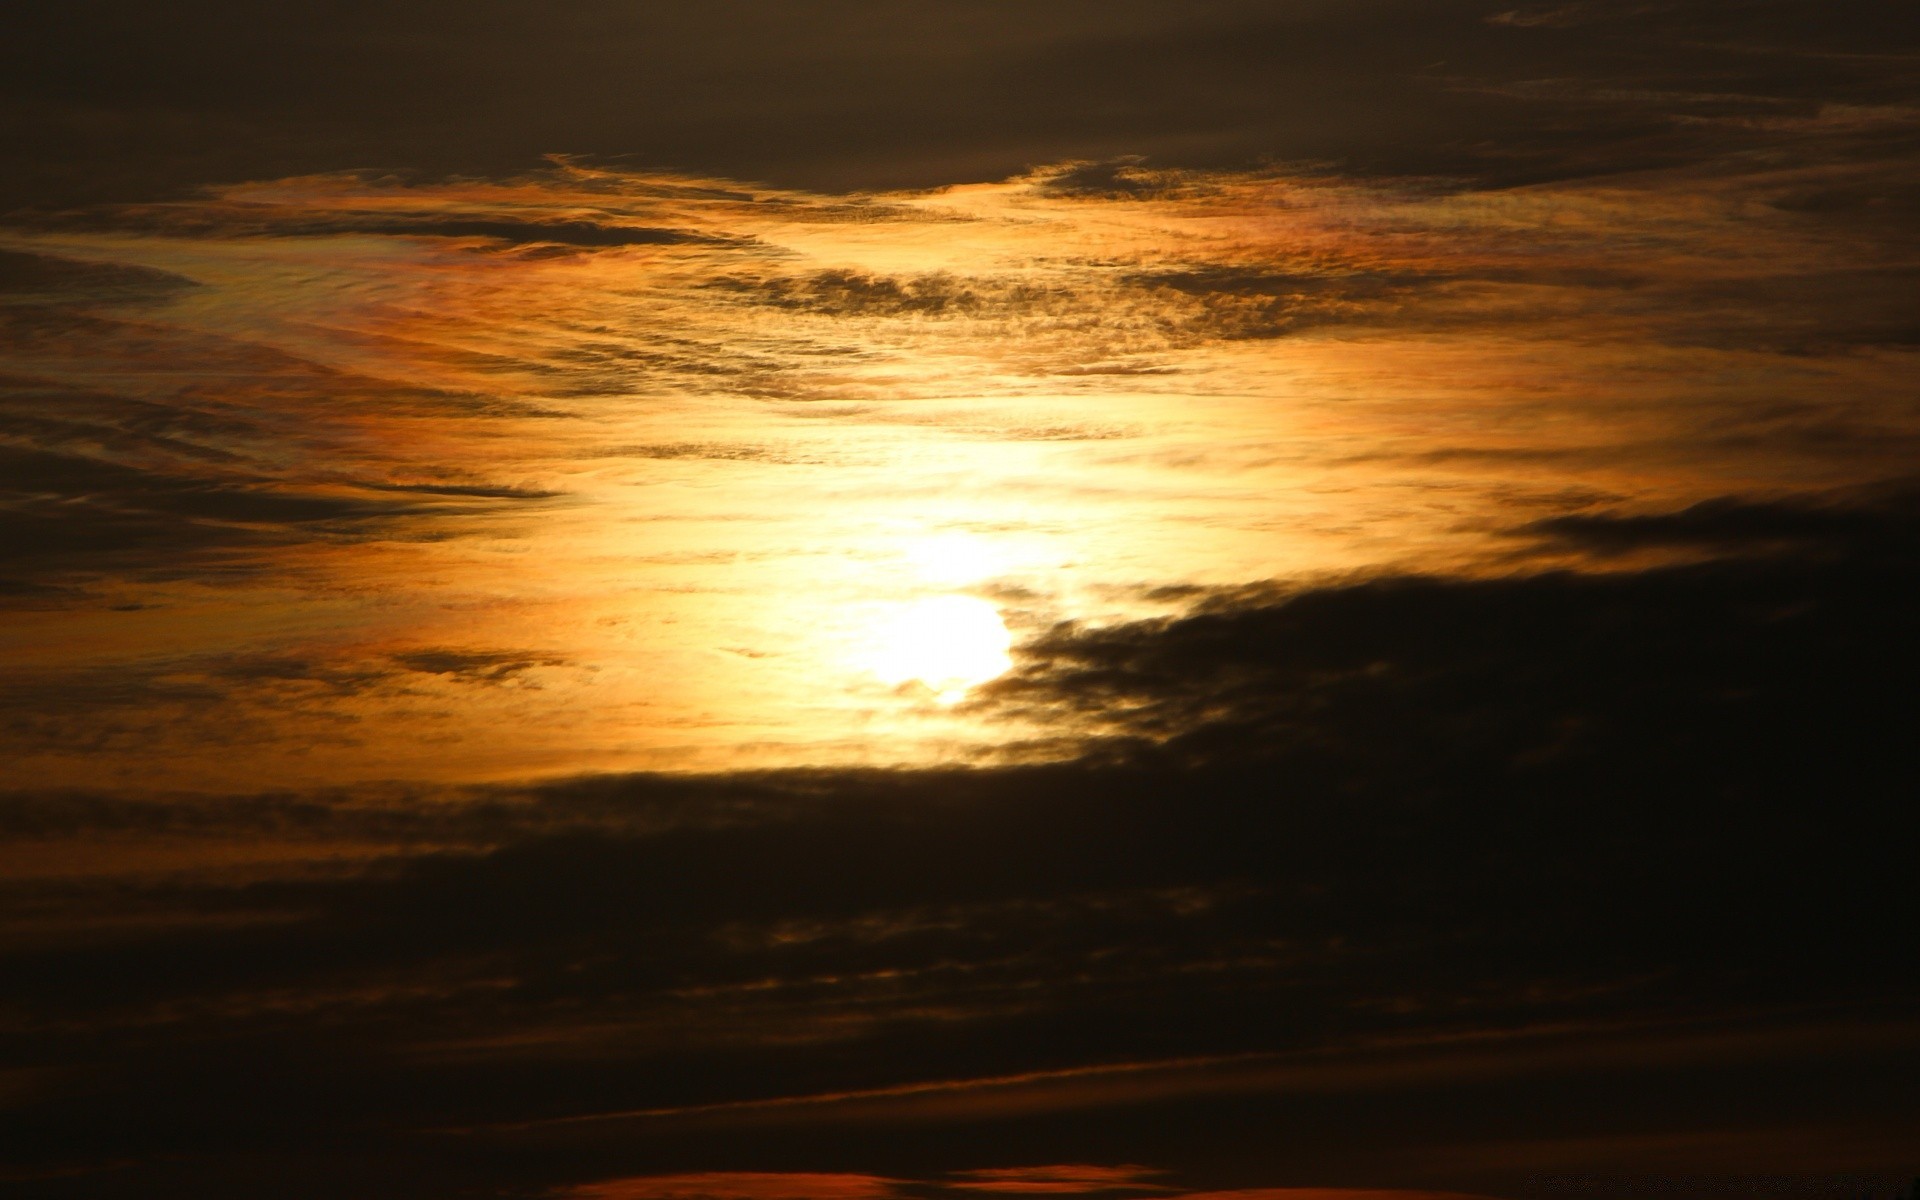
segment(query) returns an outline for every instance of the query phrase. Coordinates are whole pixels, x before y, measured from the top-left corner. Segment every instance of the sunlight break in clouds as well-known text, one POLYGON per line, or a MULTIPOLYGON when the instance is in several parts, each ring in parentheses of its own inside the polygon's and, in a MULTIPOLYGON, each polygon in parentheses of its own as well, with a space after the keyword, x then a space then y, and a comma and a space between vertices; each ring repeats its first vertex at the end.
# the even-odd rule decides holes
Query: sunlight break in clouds
POLYGON ((910 602, 884 622, 872 636, 871 666, 880 681, 896 686, 910 682, 926 686, 942 704, 958 703, 970 688, 1002 675, 1013 664, 1009 654, 1011 637, 997 609, 985 600, 965 595, 941 595, 910 602))
POLYGON ((0 391, 19 526, 8 591, 6 696, 21 702, 0 740, 26 783, 227 789, 388 779, 459 782, 617 769, 911 762, 1055 755, 1074 731, 990 714, 967 689, 1005 669, 1004 640, 1172 612, 1197 588, 1306 583, 1391 568, 1503 573, 1515 563, 1514 526, 1589 509, 1672 508, 1722 494, 1802 493, 1900 474, 1919 445, 1903 312, 1910 249, 1842 237, 1789 203, 1832 170, 1646 175, 1471 194, 1280 173, 1213 174, 1070 164, 996 184, 848 198, 562 165, 540 177, 416 186, 345 176, 290 179, 56 223, 11 241, 11 372, 0 391))

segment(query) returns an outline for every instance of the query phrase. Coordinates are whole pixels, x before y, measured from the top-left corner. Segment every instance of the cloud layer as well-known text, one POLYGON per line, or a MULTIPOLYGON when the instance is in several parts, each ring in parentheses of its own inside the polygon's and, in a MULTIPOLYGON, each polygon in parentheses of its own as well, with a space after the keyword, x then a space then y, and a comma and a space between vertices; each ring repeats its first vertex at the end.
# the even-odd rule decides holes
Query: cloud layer
POLYGON ((1216 0, 1184 5, 1047 0, 1010 19, 992 4, 895 5, 851 0, 635 8, 600 0, 541 6, 498 0, 481 5, 356 3, 240 21, 222 0, 177 5, 163 22, 128 0, 96 0, 80 7, 19 12, 6 28, 4 135, 17 164, 12 203, 137 192, 352 167, 494 175, 524 169, 545 152, 616 155, 683 170, 830 189, 919 186, 1008 176, 1033 163, 1145 153, 1176 166, 1239 167, 1263 157, 1341 161, 1363 169, 1530 181, 1692 161, 1704 150, 1765 143, 1767 128, 1912 102, 1914 29, 1904 13, 1875 7, 1839 15, 1809 0, 1540 4, 1371 0, 1358 4, 1216 0))
MULTIPOLYGON (((1028 647, 1024 668, 973 703, 1091 709, 1112 740, 1052 766, 625 778, 448 794, 117 804, 109 797, 16 798, 6 809, 18 837, 82 829, 99 849, 196 838, 193 870, 122 867, 54 887, 22 881, 7 959, 14 1044, 36 1071, 16 1098, 14 1155, 43 1166, 124 1160, 158 1144, 188 1156, 150 1179, 195 1179, 247 1143, 346 1144, 351 1171, 444 1172, 451 1153, 498 1182, 564 1155, 570 1172, 615 1176, 644 1164, 826 1163, 883 1134, 903 1172, 946 1161, 964 1192, 1131 1186, 1141 1177, 1017 1170, 956 1153, 948 1139, 1041 1136, 1095 1157, 1134 1147, 1194 1167, 1231 1143, 1196 1132, 1208 1112, 1394 1114, 1398 1145, 1280 1142, 1323 1178, 1473 1181, 1514 1187, 1491 1142, 1546 1171, 1633 1160, 1632 1136, 1659 1129, 1691 1171, 1738 1169, 1712 1139, 1727 1122, 1796 1132, 1772 1168, 1898 1170, 1896 1085, 1920 1040, 1903 1015, 1919 982, 1901 947, 1918 914, 1903 866, 1913 835, 1910 679, 1920 656, 1903 603, 1917 579, 1910 508, 1900 499, 1807 511, 1714 509, 1741 530, 1730 557, 1600 575, 1532 574, 1498 580, 1392 579, 1282 595, 1222 593, 1188 616, 1084 631, 1064 625, 1028 647), (1552 1138, 1599 1122, 1611 1088, 1637 1100, 1605 1118, 1620 1144, 1554 1154, 1552 1138), (1484 1097, 1466 1136, 1432 1106, 1463 1091, 1484 1097), (836 1151, 794 1159, 793 1136, 836 1151), (222 843, 268 851, 222 862, 222 843)), ((1605 529, 1658 546, 1700 519, 1684 512, 1605 529)), ((578 1194, 655 1195, 646 1180, 578 1194)), ((371 1181, 328 1172, 322 1193, 371 1181)))
POLYGON ((1284 1200, 1889 1194, 1913 1167, 1916 631, 1920 528, 1914 39, 1905 15, 1782 3, 1344 4, 867 5, 356 5, 269 16, 198 2, 153 15, 103 0, 4 18, 0 138, 19 151, 0 261, 0 1180, 20 1196, 620 1200, 945 1200, 982 1195, 1284 1200), (901 614, 955 599, 1008 625, 1013 667, 964 693, 876 672, 901 614))
POLYGON ((1282 171, 1200 172, 1121 159, 1051 166, 999 184, 842 197, 566 165, 515 180, 417 185, 364 176, 309 177, 231 188, 199 199, 38 217, 9 250, 5 586, 28 643, 3 685, 43 699, 5 733, 30 782, 256 790, 263 778, 298 786, 723 764, 904 761, 1071 750, 1070 709, 946 709, 862 674, 891 612, 933 591, 968 591, 996 602, 1019 638, 1173 611, 1203 591, 1273 580, 1280 586, 1383 570, 1496 575, 1524 560, 1634 566, 1711 547, 1606 538, 1650 510, 1774 503, 1904 476, 1917 438, 1910 388, 1912 240, 1881 206, 1912 122, 1890 108, 1836 131, 1831 113, 1768 127, 1776 155, 1757 163, 1737 148, 1702 166, 1492 191, 1282 171), (250 764, 183 751, 238 738, 259 747, 250 764), (513 669, 416 670, 434 654, 513 669), (475 743, 472 713, 507 734, 475 743))

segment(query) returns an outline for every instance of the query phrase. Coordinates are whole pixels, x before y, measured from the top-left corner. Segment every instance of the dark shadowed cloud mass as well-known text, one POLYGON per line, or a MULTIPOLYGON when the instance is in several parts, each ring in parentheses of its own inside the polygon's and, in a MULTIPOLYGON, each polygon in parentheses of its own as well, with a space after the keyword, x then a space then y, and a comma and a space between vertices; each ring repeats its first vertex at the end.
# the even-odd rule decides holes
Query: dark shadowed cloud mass
POLYGON ((1920 626, 1920 29, 1910 8, 1759 0, 761 3, 148 5, 92 0, 0 16, 0 1061, 0 1191, 21 1197, 369 1200, 960 1200, 980 1196, 1284 1200, 1911 1198, 1920 1169, 1920 816, 1920 626))

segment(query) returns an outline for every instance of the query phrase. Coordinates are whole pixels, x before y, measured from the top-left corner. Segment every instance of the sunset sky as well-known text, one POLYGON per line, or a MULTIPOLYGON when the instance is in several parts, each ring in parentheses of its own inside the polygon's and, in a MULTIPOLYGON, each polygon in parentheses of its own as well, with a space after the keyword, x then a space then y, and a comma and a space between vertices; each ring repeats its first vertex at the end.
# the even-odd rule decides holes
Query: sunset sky
POLYGON ((78 0, 0 15, 0 1190, 25 1197, 612 1200, 1500 1200, 1879 1196, 1920 1188, 1920 754, 1920 10, 1793 0, 1188 0, 340 1, 289 6, 78 0))

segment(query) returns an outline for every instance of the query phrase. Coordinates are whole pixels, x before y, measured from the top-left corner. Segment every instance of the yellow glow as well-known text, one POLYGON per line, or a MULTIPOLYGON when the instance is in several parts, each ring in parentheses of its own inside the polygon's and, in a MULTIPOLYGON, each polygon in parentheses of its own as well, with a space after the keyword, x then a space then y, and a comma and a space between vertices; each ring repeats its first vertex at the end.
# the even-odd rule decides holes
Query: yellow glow
POLYGON ((1699 181, 1446 195, 1225 174, 1156 199, 1058 196, 1028 180, 866 199, 877 220, 848 220, 846 200, 665 178, 565 172, 511 183, 408 187, 344 177, 246 185, 204 205, 204 236, 51 232, 29 239, 35 251, 150 267, 200 284, 124 319, 8 347, 8 371, 129 399, 229 413, 199 457, 167 458, 159 478, 224 496, 266 484, 370 514, 350 537, 294 523, 230 551, 247 571, 155 570, 99 584, 98 603, 8 607, 0 644, 21 689, 34 680, 139 699, 114 711, 114 753, 101 755, 92 708, 54 709, 0 736, 14 786, 252 789, 396 780, 514 780, 588 772, 936 762, 1045 745, 1073 715, 939 706, 1007 669, 1005 624, 981 595, 1018 596, 1022 623, 1101 625, 1170 615, 1209 590, 1272 580, 1299 586, 1378 571, 1510 571, 1514 526, 1589 503, 1667 511, 1718 496, 1846 486, 1906 470, 1913 356, 1877 351, 1810 359, 1693 336, 1694 309, 1579 281, 1616 271, 1627 246, 1636 271, 1677 291, 1779 271, 1815 279, 1857 265, 1824 239, 1797 241, 1699 181), (499 220, 592 211, 619 225, 706 230, 729 239, 550 254, 418 236, 258 237, 275 220, 296 231, 414 216, 499 220), (1858 427, 1891 430, 1881 458, 1839 457, 1783 432, 1784 414, 1834 411, 1858 427), (1388 301, 1349 281, 1435 280, 1388 301), (1268 292, 1293 278, 1322 281, 1283 298, 1268 292))
POLYGON ((960 699, 967 689, 999 676, 1011 666, 1011 637, 997 608, 976 597, 946 594, 906 604, 876 630, 870 663, 873 674, 891 686, 916 681, 933 691, 940 702, 951 704, 960 699))
POLYGON ((962 586, 975 583, 998 574, 1005 566, 991 545, 982 539, 961 533, 947 533, 919 539, 907 547, 907 556, 918 574, 929 582, 951 586, 962 586))

